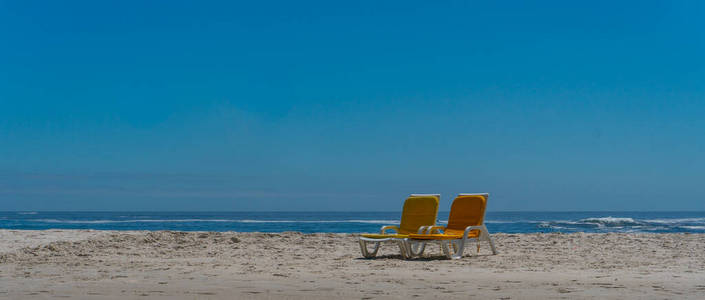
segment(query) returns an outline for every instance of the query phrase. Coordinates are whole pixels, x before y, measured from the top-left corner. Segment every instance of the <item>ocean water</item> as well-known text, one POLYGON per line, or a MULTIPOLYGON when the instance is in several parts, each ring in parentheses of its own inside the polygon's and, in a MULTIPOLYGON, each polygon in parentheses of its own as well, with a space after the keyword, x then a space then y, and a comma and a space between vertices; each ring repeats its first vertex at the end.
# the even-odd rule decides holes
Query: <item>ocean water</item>
MULTIPOLYGON (((399 224, 400 212, 0 212, 0 229, 84 229, 107 230, 152 230, 270 232, 297 231, 308 233, 318 232, 356 233, 367 232, 377 232, 382 225, 399 224)), ((705 212, 488 212, 484 221, 490 232, 519 233, 548 232, 632 232, 655 233, 705 233, 705 212)), ((439 224, 446 224, 448 212, 439 212, 439 224)))

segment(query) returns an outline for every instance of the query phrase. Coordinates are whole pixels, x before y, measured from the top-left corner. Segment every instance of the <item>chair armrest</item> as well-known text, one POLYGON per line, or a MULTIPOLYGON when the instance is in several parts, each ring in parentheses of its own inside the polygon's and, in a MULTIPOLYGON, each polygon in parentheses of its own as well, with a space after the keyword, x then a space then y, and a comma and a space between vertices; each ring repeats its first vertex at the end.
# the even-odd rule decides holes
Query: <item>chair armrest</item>
POLYGON ((385 234, 385 231, 390 229, 393 230, 398 233, 399 231, 399 227, 395 225, 386 225, 388 226, 383 226, 380 231, 381 234, 385 234))
POLYGON ((429 226, 427 230, 428 235, 429 234, 433 234, 434 230, 437 231, 444 230, 447 228, 444 226, 429 226))
POLYGON ((465 232, 464 230, 463 238, 467 238, 468 235, 470 231, 475 230, 479 230, 481 235, 487 232, 487 230, 485 226, 484 225, 481 225, 477 226, 470 226, 466 227, 465 232))

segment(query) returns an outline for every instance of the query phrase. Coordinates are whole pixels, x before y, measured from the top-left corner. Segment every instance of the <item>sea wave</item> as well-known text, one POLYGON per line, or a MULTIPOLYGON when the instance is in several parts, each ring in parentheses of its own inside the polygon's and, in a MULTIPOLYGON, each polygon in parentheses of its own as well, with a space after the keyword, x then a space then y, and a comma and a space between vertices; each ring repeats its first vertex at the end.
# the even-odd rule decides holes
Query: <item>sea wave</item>
POLYGON ((579 221, 579 222, 586 223, 596 224, 599 226, 630 226, 641 225, 644 223, 634 220, 633 218, 615 217, 607 216, 609 217, 586 218, 579 221))
MULTIPOLYGON (((39 212, 35 215, 30 211, 25 212, 0 212, 0 229, 37 229, 68 228, 162 230, 166 229, 183 230, 233 230, 238 231, 261 230, 290 230, 306 232, 364 232, 375 231, 382 225, 400 224, 399 215, 395 213, 381 213, 369 214, 361 212, 331 215, 324 213, 224 213, 220 214, 179 212, 175 213, 160 212, 152 213, 108 212, 99 213, 77 212, 62 213, 52 212, 47 213, 39 212), (33 215, 19 215, 20 213, 33 215)), ((582 213, 547 213, 534 212, 525 214, 491 214, 484 220, 491 232, 521 233, 530 232, 642 232, 649 233, 684 232, 701 233, 705 232, 705 213, 649 213, 628 212, 582 213)), ((447 214, 435 224, 447 225, 447 214)))
MULTIPOLYGON (((597 229, 618 229, 623 228, 657 230, 665 230, 670 228, 679 227, 685 229, 699 230, 705 227, 705 218, 660 219, 650 220, 640 220, 632 218, 606 216, 608 217, 594 217, 575 220, 486 220, 486 224, 532 224, 538 228, 561 229, 572 229, 576 230, 590 228, 597 229)), ((399 224, 399 220, 383 220, 347 219, 339 220, 298 220, 294 219, 276 220, 248 219, 215 219, 190 218, 186 219, 132 219, 122 220, 108 219, 86 220, 44 219, 34 219, 33 222, 64 224, 107 224, 130 223, 196 223, 201 222, 224 223, 288 223, 292 224, 307 223, 349 223, 372 224, 399 224)), ((447 220, 439 220, 436 224, 447 224, 447 220)))
POLYGON ((672 224, 696 223, 700 223, 705 224, 705 218, 676 218, 672 219, 652 219, 645 220, 643 221, 651 223, 672 224))
POLYGON ((484 223, 489 224, 519 224, 523 223, 536 224, 543 222, 544 221, 530 220, 484 220, 484 223))
POLYGON ((576 220, 559 220, 541 221, 538 225, 539 228, 561 231, 579 231, 614 232, 669 232, 698 231, 705 230, 705 218, 684 218, 662 219, 638 219, 627 217, 620 217, 606 216, 604 217, 593 217, 576 220))
POLYGON ((681 228, 691 230, 705 230, 705 226, 678 226, 681 228))

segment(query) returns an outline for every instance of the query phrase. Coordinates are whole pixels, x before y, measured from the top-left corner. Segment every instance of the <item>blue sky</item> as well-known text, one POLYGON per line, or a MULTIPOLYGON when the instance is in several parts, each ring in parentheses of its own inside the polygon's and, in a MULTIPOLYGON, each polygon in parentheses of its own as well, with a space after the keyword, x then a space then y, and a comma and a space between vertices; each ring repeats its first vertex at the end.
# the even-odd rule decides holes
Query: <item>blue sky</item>
POLYGON ((577 3, 570 1, 452 1, 441 3, 430 1, 304 1, 203 2, 195 1, 0 1, 0 210, 397 210, 407 193, 443 193, 442 209, 459 192, 491 192, 490 210, 705 210, 705 4, 699 1, 593 1, 577 3))

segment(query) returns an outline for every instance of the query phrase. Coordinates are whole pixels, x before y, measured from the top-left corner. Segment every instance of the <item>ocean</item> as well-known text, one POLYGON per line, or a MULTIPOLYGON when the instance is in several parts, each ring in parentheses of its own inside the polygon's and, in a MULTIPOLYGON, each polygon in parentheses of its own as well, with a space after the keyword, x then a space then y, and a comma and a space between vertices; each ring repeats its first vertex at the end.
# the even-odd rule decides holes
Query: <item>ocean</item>
MULTIPOLYGON (((133 230, 215 231, 270 232, 298 231, 306 233, 323 232, 350 233, 377 232, 382 225, 399 224, 400 212, 0 212, 0 229, 31 229, 35 230, 56 229, 133 230)), ((705 233, 705 212, 487 212, 485 223, 490 232, 517 233, 552 232, 626 232, 649 233, 705 233)), ((439 212, 439 224, 446 224, 448 212, 439 212)))

